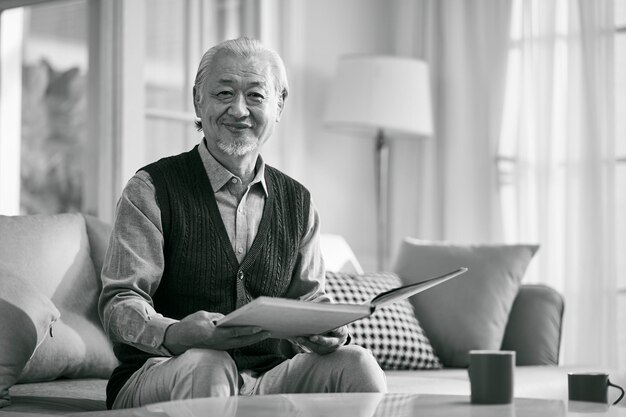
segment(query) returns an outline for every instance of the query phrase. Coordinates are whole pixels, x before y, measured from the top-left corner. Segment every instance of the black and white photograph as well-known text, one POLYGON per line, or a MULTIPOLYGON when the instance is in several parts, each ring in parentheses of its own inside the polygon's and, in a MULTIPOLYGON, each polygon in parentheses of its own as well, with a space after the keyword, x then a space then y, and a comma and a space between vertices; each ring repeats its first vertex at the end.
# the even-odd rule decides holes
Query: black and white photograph
POLYGON ((626 0, 0 0, 0 416, 187 417, 427 417, 578 416, 588 414, 626 417, 626 23, 626 0))

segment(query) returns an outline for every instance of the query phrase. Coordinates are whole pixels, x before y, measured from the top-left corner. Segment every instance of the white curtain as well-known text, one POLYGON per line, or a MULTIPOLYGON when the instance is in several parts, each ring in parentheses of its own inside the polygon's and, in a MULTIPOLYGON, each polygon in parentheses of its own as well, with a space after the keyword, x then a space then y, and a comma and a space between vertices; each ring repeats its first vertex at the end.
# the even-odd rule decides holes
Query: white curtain
POLYGON ((501 239, 502 233, 499 204, 497 199, 498 177, 496 158, 501 128, 503 103, 509 42, 511 0, 421 0, 399 0, 397 13, 398 53, 402 55, 412 55, 428 62, 431 75, 435 132, 433 136, 424 141, 418 164, 424 166, 420 187, 421 198, 419 236, 428 239, 443 239, 458 242, 485 243, 501 239))
POLYGON ((615 205, 613 109, 613 0, 405 0, 398 0, 398 53, 413 55, 428 62, 432 72, 436 134, 424 147, 426 173, 421 212, 421 237, 478 243, 539 243, 541 247, 525 278, 525 282, 542 282, 560 291, 567 298, 561 357, 563 363, 615 366, 617 359, 615 205))
POLYGON ((540 242, 541 248, 526 278, 548 284, 565 294, 566 303, 561 362, 615 367, 617 363, 617 297, 615 228, 615 173, 613 88, 613 23, 612 0, 514 0, 504 118, 500 150, 501 198, 506 238, 511 241, 540 242))

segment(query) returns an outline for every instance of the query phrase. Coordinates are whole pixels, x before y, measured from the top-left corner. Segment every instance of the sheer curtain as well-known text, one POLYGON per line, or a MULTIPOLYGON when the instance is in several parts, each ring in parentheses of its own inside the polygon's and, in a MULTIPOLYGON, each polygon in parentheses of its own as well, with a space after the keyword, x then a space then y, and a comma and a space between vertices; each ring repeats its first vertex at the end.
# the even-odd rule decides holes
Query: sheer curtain
POLYGON ((511 0, 397 0, 397 54, 408 55, 425 60, 430 67, 435 131, 432 140, 424 141, 417 164, 423 167, 419 185, 422 204, 420 208, 419 236, 423 238, 472 243, 486 243, 502 240, 502 233, 498 193, 498 174, 496 160, 501 128, 510 32, 511 0))
POLYGON ((613 366, 617 365, 617 281, 616 277, 614 156, 613 61, 613 23, 612 0, 514 0, 504 116, 499 162, 501 183, 500 192, 506 239, 510 241, 535 241, 542 245, 526 279, 547 283, 562 292, 566 299, 562 362, 613 366))
POLYGON ((477 243, 539 243, 541 247, 525 278, 525 282, 542 282, 559 290, 567 298, 561 357, 563 363, 615 366, 617 361, 615 205, 613 107, 613 0, 420 0, 398 0, 398 53, 412 55, 426 60, 431 68, 436 132, 433 139, 424 144, 425 180, 423 186, 420 229, 420 237, 477 243))

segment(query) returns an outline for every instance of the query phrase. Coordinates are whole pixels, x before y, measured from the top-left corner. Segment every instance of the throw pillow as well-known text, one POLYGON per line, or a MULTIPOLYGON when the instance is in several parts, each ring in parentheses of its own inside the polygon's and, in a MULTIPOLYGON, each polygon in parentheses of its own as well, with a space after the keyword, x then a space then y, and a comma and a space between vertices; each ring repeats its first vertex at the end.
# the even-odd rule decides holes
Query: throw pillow
MULTIPOLYGON (((441 364, 430 343, 422 330, 411 305, 407 300, 403 300, 381 308, 368 317, 349 324, 348 328, 352 338, 352 343, 368 349, 372 352, 382 369, 387 370, 407 370, 440 368, 441 364)), ((326 272, 326 292, 335 302, 352 304, 361 303, 370 300, 380 293, 402 285, 401 279, 397 275, 390 273, 380 273, 359 275, 355 274, 326 272)))
POLYGON ((18 382, 48 381, 61 377, 108 377, 117 364, 111 345, 102 328, 97 310, 97 304, 101 286, 99 274, 94 268, 84 217, 79 214, 61 214, 55 215, 0 216, 0 276, 9 273, 32 285, 51 300, 62 315, 52 330, 53 337, 46 338, 30 360, 19 377, 18 382))
POLYGON ((420 281, 430 276, 437 275, 458 267, 470 268, 467 273, 410 298, 425 332, 445 367, 467 367, 469 363, 469 349, 500 349, 509 315, 527 266, 537 250, 538 245, 457 245, 444 242, 435 242, 404 238, 394 269, 406 284, 420 281))
MULTIPOLYGON (((34 287, 26 281, 10 273, 0 272, 0 408, 10 404, 9 388, 16 382, 24 367, 46 336, 53 322, 57 320, 60 313, 49 298, 42 294, 34 287)), ((0 264, 0 270, 5 270, 0 264)))

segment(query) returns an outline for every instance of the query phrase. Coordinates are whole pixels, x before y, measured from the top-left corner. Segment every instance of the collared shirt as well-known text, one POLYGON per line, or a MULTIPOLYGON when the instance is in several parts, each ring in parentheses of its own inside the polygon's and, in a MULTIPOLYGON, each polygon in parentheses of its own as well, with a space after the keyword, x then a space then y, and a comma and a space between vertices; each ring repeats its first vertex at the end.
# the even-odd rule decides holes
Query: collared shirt
MULTIPOLYGON (((178 320, 162 316, 154 308, 152 298, 158 287, 164 268, 164 241, 160 212, 155 196, 155 187, 148 172, 139 171, 129 180, 117 204, 116 216, 102 272, 103 287, 99 302, 99 310, 105 331, 113 341, 126 343, 153 354, 172 356, 163 344, 166 329, 178 320)), ((260 156, 257 161, 254 180, 245 188, 241 179, 227 170, 209 152, 203 140, 198 150, 211 184, 222 219, 237 258, 241 262, 252 244, 257 233, 268 191, 264 176, 265 164, 260 156)), ((300 260, 292 277, 292 281, 285 297, 324 302, 329 300, 324 291, 324 267, 319 244, 319 216, 311 201, 307 230, 299 249, 300 260)))

